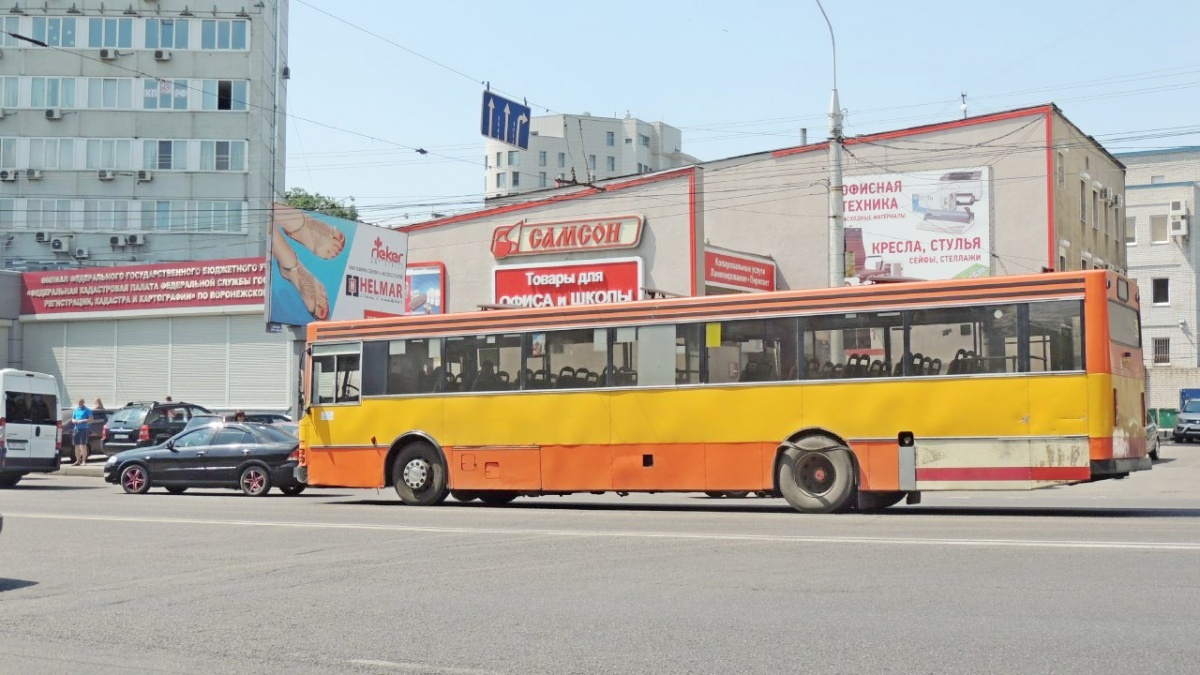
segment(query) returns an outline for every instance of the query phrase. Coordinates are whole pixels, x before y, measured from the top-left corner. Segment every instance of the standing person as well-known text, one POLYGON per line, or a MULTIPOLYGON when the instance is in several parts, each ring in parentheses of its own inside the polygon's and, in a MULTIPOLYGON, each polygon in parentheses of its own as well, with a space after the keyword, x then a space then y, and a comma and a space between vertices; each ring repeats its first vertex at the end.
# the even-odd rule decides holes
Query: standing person
POLYGON ((85 405, 85 401, 81 398, 72 414, 72 420, 73 424, 72 435, 76 461, 71 465, 82 465, 86 464, 90 450, 89 445, 89 427, 93 416, 91 410, 85 405))

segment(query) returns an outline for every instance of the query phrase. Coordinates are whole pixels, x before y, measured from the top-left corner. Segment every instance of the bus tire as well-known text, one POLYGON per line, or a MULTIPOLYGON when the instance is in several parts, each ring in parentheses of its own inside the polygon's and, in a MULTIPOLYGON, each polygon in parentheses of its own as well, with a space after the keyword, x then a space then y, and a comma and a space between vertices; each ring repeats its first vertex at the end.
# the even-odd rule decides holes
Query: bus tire
POLYGON ((718 491, 707 491, 703 493, 707 496, 707 497, 717 499, 725 497, 726 493, 718 491))
POLYGON ((480 495, 478 492, 468 491, 452 490, 449 495, 453 497, 458 501, 466 503, 478 499, 480 495))
POLYGON ((8 488, 15 487, 20 481, 24 474, 0 474, 0 488, 8 488))
POLYGON ((447 479, 447 470, 438 451, 427 441, 413 441, 402 448, 398 454, 392 468, 393 485, 399 497, 406 505, 419 506, 428 506, 442 503, 448 494, 447 479))
POLYGON ((859 492, 857 500, 857 510, 865 513, 878 512, 888 508, 896 504, 906 497, 907 493, 903 492, 859 492))
POLYGON ((746 498, 750 495, 749 491, 733 491, 724 493, 726 497, 733 499, 741 499, 746 498))
POLYGON ((494 506, 503 505, 511 502, 519 495, 515 492, 505 491, 488 491, 479 493, 479 498, 484 504, 494 506))
POLYGON ((803 513, 831 513, 841 510, 847 506, 855 493, 856 480, 854 463, 850 449, 839 442, 824 436, 807 436, 794 443, 785 443, 778 466, 778 481, 781 494, 792 507, 803 513))

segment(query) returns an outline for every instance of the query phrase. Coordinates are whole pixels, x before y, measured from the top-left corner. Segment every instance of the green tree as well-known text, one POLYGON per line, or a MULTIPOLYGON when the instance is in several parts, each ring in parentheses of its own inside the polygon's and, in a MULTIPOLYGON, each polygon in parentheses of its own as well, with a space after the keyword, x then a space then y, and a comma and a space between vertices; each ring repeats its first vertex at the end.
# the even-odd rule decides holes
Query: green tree
POLYGON ((350 220, 358 220, 358 210, 352 203, 348 206, 342 204, 330 197, 317 193, 311 193, 301 188, 294 188, 287 190, 284 201, 288 205, 302 210, 313 211, 350 220))

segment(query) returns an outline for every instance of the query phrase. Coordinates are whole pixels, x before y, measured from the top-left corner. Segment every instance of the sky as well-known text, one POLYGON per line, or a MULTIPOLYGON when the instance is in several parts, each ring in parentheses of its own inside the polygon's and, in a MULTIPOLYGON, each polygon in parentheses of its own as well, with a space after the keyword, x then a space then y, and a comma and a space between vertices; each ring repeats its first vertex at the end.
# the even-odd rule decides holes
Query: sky
MULTIPOLYGON (((804 127, 811 143, 826 137, 833 69, 830 33, 816 0, 758 1, 677 0, 586 2, 531 0, 520 2, 353 0, 290 0, 287 148, 287 184, 357 205, 362 221, 395 226, 481 207, 484 182, 484 138, 479 134, 483 84, 510 98, 527 100, 536 114, 584 113, 664 122, 683 130, 683 151, 705 161, 798 145, 804 127)), ((837 85, 849 136, 959 119, 965 92, 968 115, 977 115, 1054 101, 1074 123, 1113 153, 1200 144, 1200 58, 1189 35, 1200 22, 1200 2, 1185 0, 1007 0, 1000 2, 925 0, 822 0, 836 39, 837 85)))

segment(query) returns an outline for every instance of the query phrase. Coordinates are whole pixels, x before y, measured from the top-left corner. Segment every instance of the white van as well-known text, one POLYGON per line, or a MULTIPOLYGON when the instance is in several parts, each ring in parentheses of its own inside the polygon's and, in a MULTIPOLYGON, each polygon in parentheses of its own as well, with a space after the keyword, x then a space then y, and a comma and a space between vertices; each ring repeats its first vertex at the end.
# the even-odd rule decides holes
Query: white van
POLYGON ((13 487, 26 473, 37 472, 44 473, 58 471, 60 458, 58 450, 62 425, 59 420, 58 388, 56 379, 52 375, 12 369, 0 369, 0 388, 3 394, 0 398, 0 488, 13 487))

